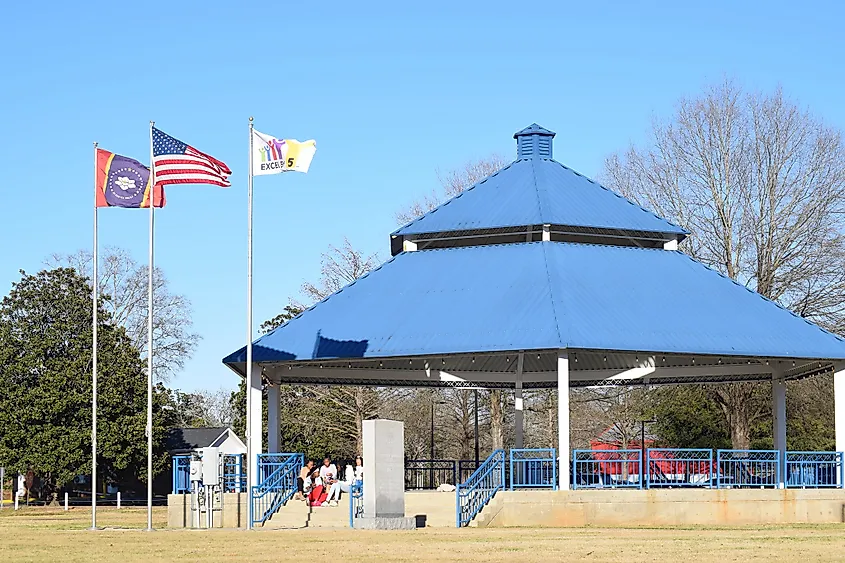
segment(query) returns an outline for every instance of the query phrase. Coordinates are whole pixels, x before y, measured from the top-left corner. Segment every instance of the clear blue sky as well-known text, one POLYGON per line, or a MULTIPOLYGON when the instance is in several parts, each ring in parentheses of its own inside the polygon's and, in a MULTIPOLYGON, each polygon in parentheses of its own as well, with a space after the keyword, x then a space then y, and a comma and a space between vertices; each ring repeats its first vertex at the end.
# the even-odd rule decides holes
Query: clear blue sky
MULTIPOLYGON (((321 253, 347 236, 356 247, 388 257, 388 233, 395 229, 396 210, 437 186, 436 173, 493 153, 514 155, 513 133, 534 121, 557 132, 555 159, 594 177, 608 154, 643 139, 653 118, 668 115, 677 100, 727 76, 754 90, 777 86, 831 124, 845 130, 843 8, 837 3, 709 2, 695 6, 685 2, 483 2, 371 3, 165 2, 153 0, 126 8, 115 2, 15 2, 4 7, 0 31, 0 110, 3 217, 0 221, 0 294, 5 294, 21 269, 37 271, 50 253, 91 248, 92 144, 149 162, 148 123, 152 118, 162 130, 230 164, 233 187, 185 186, 167 188, 168 206, 157 215, 157 261, 175 289, 193 302, 195 329, 204 337, 193 359, 170 384, 184 389, 233 387, 237 380, 219 361, 245 342, 247 118, 254 114, 258 130, 275 136, 317 139, 318 150, 309 175, 266 176, 256 179, 255 325, 277 313, 306 279, 317 279, 321 253)), ((106 208, 101 214, 100 244, 127 247, 141 263, 147 257, 147 212, 106 208)))

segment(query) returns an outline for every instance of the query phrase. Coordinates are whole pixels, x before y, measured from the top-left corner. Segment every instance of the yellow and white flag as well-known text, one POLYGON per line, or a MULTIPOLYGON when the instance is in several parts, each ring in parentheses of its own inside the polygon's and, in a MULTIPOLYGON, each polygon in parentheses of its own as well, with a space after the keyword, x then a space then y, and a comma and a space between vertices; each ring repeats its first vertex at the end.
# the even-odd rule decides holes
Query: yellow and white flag
POLYGON ((253 175, 264 175, 275 174, 288 171, 294 171, 307 173, 316 150, 316 142, 312 140, 302 142, 292 139, 277 139, 253 129, 253 175))

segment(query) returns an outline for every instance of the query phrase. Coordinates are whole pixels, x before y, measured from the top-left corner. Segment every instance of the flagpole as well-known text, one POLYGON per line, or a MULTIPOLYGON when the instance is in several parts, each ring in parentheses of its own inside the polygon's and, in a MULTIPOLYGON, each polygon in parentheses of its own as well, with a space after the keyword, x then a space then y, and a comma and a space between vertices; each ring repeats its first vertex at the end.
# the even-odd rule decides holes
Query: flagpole
MULTIPOLYGON (((255 484, 254 480, 257 475, 256 461, 258 452, 252 452, 252 440, 250 434, 252 410, 257 407, 251 402, 252 368, 252 358, 253 354, 252 341, 253 308, 252 297, 253 255, 253 242, 252 238, 253 224, 253 117, 249 117, 249 153, 248 176, 248 223, 247 282, 247 333, 246 356, 246 406, 247 410, 246 417, 247 458, 247 477, 248 529, 253 529, 253 515, 252 488, 255 484)), ((260 402, 257 408, 261 408, 260 402)))
POLYGON ((149 259, 148 282, 148 357, 147 362, 148 366, 147 385, 147 419, 146 428, 148 445, 147 474, 147 530, 152 532, 152 501, 153 469, 153 434, 152 411, 153 373, 153 289, 154 267, 154 225, 155 191, 156 184, 153 141, 153 135, 154 121, 150 121, 150 181, 151 185, 149 199, 149 259))
POLYGON ((97 153, 98 143, 94 141, 94 188, 93 239, 92 296, 92 418, 92 472, 91 476, 92 530, 97 529, 96 497, 97 467, 97 445, 98 363, 97 357, 98 343, 98 234, 97 179, 97 153))

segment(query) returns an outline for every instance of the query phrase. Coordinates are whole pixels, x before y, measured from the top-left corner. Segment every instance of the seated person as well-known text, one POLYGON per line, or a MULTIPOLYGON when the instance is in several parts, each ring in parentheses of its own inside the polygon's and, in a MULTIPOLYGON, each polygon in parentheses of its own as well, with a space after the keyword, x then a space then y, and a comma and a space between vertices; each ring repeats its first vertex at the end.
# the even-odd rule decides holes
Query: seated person
POLYGON ((336 466, 329 457, 323 459, 323 464, 320 468, 319 474, 321 478, 325 481, 332 481, 336 480, 338 472, 336 466))
POLYGON ((347 465, 344 473, 346 478, 342 481, 338 481, 333 484, 329 490, 329 506, 336 506, 340 498, 340 493, 347 493, 351 492, 353 483, 362 483, 364 479, 364 460, 359 456, 355 458, 355 470, 351 465, 347 465))
POLYGON ((314 466, 313 460, 308 460, 306 464, 302 468, 297 479, 297 492, 294 496, 294 499, 303 501, 306 500, 306 496, 307 492, 305 488, 305 481, 309 478, 314 466))
POLYGON ((361 456, 357 456, 355 460, 356 466, 354 471, 355 475, 353 480, 357 482, 362 482, 363 480, 364 469, 363 464, 363 460, 361 456))
POLYGON ((308 494, 308 499, 310 506, 323 506, 327 499, 328 495, 328 491, 324 483, 323 479, 319 476, 319 472, 315 469, 309 478, 309 481, 311 485, 308 494))
POLYGON ((345 476, 345 480, 338 480, 331 486, 328 499, 331 506, 336 506, 341 497, 341 492, 348 493, 350 492, 355 478, 355 473, 351 464, 347 464, 344 472, 345 476))

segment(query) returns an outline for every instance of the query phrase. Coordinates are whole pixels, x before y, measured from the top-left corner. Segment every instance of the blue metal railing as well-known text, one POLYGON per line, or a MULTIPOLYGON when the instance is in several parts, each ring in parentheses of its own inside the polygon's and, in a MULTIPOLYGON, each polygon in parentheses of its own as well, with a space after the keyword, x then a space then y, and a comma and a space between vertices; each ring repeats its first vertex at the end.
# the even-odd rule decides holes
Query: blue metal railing
POLYGON ((236 493, 245 492, 246 488, 246 474, 244 460, 244 454, 231 454, 224 456, 223 471, 223 487, 225 492, 234 492, 236 493))
POLYGON ((572 489, 601 488, 642 488, 641 455, 641 449, 623 449, 619 450, 574 450, 572 465, 572 489))
POLYGON ((456 486, 456 527, 460 528, 466 525, 481 511, 497 492, 505 488, 505 451, 500 449, 494 451, 465 482, 456 486))
POLYGON ((695 487, 712 488, 714 484, 715 473, 713 461, 713 452, 709 449, 691 449, 651 448, 646 450, 646 488, 674 487, 695 487))
POLYGON ((509 487, 511 491, 517 488, 546 488, 557 489, 557 467, 556 450, 552 447, 542 449, 511 449, 509 453, 509 487))
MULTIPOLYGON (((242 492, 246 490, 246 474, 243 454, 225 454, 223 458, 223 464, 222 483, 224 492, 242 492)), ((190 467, 191 455, 174 455, 172 459, 172 494, 182 494, 191 492, 190 467)), ((201 459, 202 455, 196 454, 201 459)))
POLYGON ((786 488, 842 488, 845 481, 843 458, 843 452, 811 452, 800 451, 796 452, 787 452, 784 479, 786 488))
POLYGON ((172 458, 172 494, 181 494, 190 492, 191 488, 190 479, 190 465, 191 455, 174 455, 172 458))
POLYGON ((781 484, 780 461, 780 452, 776 450, 717 450, 717 462, 718 470, 717 487, 722 488, 756 488, 777 487, 781 484))
POLYGON ((296 493, 298 473, 304 464, 304 454, 288 453, 273 453, 271 454, 259 454, 258 459, 258 485, 252 487, 251 496, 251 525, 262 524, 269 518, 296 493))
POLYGON ((349 501, 349 524, 350 528, 354 528, 355 519, 362 517, 364 513, 363 498, 363 483, 360 481, 354 481, 350 488, 349 501))

